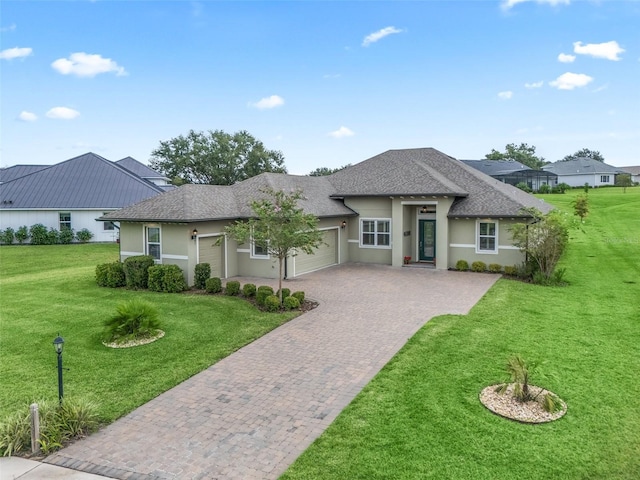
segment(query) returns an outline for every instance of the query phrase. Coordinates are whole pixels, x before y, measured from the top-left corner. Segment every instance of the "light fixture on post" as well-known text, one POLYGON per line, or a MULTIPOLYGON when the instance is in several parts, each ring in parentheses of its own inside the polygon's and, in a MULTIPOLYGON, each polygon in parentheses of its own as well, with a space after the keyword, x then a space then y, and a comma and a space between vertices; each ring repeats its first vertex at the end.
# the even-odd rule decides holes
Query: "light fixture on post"
POLYGON ((55 351, 57 355, 58 382, 59 403, 62 404, 63 396, 63 391, 62 356, 64 340, 58 333, 58 336, 54 339, 53 343, 55 351))
POLYGON ((194 240, 197 238, 198 230, 194 228, 191 234, 191 239, 194 240))
POLYGON ((347 224, 346 220, 343 220, 341 224, 341 229, 345 229, 347 225, 347 224))

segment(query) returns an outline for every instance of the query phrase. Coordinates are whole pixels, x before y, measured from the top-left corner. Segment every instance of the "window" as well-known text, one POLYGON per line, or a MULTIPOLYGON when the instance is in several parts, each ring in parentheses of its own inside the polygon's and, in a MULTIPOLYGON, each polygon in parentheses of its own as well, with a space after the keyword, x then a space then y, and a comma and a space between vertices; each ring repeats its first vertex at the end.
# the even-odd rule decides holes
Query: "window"
POLYGON ((369 247, 390 248, 390 219, 362 219, 360 225, 361 237, 361 246, 369 247))
MULTIPOLYGON (((106 231, 113 231, 115 228, 113 222, 109 221, 105 221, 104 223, 103 221, 103 230, 106 231)), ((111 212, 103 212, 103 216, 104 215, 111 212)))
POLYGON ((147 227, 146 232, 146 253, 154 258, 158 263, 161 259, 161 254, 160 231, 160 227, 147 227))
POLYGON ((478 237, 477 250, 478 252, 493 253, 497 253, 497 222, 489 221, 479 221, 477 227, 478 237))
POLYGON ((601 175, 601 183, 609 183, 610 179, 610 176, 608 175, 601 175))
POLYGON ((63 212, 59 213, 59 229, 60 231, 67 230, 71 230, 71 216, 70 212, 63 212))
POLYGON ((251 258, 269 258, 269 255, 268 250, 266 245, 262 244, 259 244, 255 243, 252 239, 251 244, 251 258))

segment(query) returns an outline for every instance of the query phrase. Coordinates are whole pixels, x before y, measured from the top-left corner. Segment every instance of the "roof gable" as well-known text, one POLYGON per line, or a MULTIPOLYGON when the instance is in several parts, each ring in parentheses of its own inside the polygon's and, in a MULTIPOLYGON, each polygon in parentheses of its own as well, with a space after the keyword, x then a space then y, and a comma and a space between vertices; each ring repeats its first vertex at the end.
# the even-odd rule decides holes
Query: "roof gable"
POLYGON ((146 165, 133 158, 129 156, 115 162, 118 165, 128 170, 138 176, 142 178, 149 179, 162 179, 169 180, 167 177, 157 172, 146 165))
POLYGON ((49 167, 49 165, 16 165, 0 169, 0 183, 7 182, 35 172, 43 169, 49 167))
POLYGON ((618 168, 599 161, 584 157, 580 157, 575 159, 567 161, 559 161, 543 166, 543 170, 552 172, 558 175, 572 175, 595 174, 608 174, 625 173, 618 168))

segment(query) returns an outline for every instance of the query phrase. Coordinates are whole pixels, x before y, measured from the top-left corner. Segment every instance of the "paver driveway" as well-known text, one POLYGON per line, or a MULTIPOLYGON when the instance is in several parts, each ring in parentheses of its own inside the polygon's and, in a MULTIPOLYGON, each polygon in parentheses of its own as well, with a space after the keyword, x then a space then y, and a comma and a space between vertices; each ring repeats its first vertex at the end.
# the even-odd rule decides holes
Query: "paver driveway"
MULTIPOLYGON (((356 264, 346 264, 285 281, 288 288, 305 291, 308 297, 318 301, 319 307, 282 326, 165 393, 95 434, 48 457, 46 462, 120 479, 276 479, 328 426, 340 412, 422 325, 434 316, 446 313, 466 314, 499 277, 492 275, 356 264)), ((276 281, 242 278, 241 282, 276 285, 276 281)))

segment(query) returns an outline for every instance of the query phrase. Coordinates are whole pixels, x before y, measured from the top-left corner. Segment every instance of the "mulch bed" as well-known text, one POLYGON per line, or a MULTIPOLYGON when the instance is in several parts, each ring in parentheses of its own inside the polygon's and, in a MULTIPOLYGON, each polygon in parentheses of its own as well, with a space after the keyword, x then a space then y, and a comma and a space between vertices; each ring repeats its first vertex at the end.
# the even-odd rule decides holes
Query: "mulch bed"
POLYGON ((499 384, 485 387, 481 392, 479 397, 482 404, 492 412, 500 416, 520 422, 525 423, 544 423, 553 421, 562 417, 567 411, 567 406, 565 402, 558 398, 561 406, 560 410, 552 413, 546 411, 543 407, 543 401, 546 393, 552 393, 540 387, 529 385, 530 392, 535 396, 537 395, 537 399, 527 402, 519 402, 513 395, 513 384, 511 384, 503 394, 496 392, 497 389, 504 384, 499 384))

